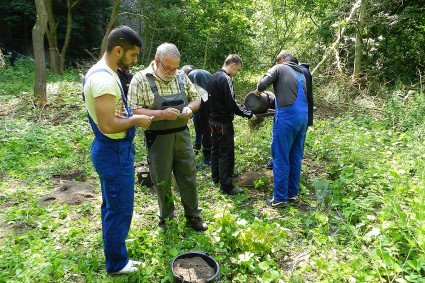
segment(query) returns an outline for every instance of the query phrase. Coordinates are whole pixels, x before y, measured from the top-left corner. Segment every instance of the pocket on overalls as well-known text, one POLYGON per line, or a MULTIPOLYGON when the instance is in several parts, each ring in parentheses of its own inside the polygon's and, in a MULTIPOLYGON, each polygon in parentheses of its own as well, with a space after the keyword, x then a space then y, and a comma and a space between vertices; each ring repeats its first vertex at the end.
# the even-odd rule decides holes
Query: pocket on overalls
POLYGON ((119 146, 119 161, 122 166, 126 166, 127 164, 128 163, 132 163, 133 160, 132 157, 133 156, 132 151, 133 146, 132 143, 128 142, 129 143, 125 142, 126 143, 120 143, 119 146))

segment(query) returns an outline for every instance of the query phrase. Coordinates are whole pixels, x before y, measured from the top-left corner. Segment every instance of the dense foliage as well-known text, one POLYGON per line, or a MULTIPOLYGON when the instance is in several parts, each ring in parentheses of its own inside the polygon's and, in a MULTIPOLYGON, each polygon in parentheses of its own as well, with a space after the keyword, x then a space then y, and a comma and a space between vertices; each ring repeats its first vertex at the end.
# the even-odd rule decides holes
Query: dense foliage
MULTIPOLYGON (((175 43, 182 52, 182 63, 187 63, 213 71, 220 67, 226 55, 230 53, 239 53, 245 61, 245 68, 254 71, 265 70, 272 64, 277 53, 283 49, 293 52, 301 61, 310 62, 313 68, 341 34, 341 40, 336 47, 340 58, 340 64, 346 74, 351 74, 353 69, 355 40, 357 27, 356 13, 351 21, 345 21, 356 1, 340 0, 328 1, 272 0, 260 1, 254 0, 232 1, 207 0, 203 1, 191 0, 166 0, 156 1, 135 0, 123 2, 121 24, 127 24, 140 31, 145 43, 142 53, 140 63, 145 65, 152 60, 156 47, 161 43, 167 41, 175 43)), ((394 83, 399 79, 409 83, 416 83, 424 73, 425 56, 423 50, 425 43, 425 8, 420 0, 403 1, 386 0, 377 2, 368 1, 363 41, 363 77, 394 83)), ((100 46, 113 1, 100 1, 83 1, 75 13, 74 27, 68 54, 68 63, 74 64, 81 59, 90 57, 86 51, 100 46)), ((29 0, 13 0, 0 3, 0 23, 3 27, 0 31, 1 42, 26 55, 31 53, 31 30, 35 19, 33 2, 29 0)), ((59 41, 63 40, 65 31, 66 7, 63 1, 53 1, 55 18, 58 23, 59 41)), ((335 69, 335 55, 331 54, 318 73, 323 74, 335 69)))
MULTIPOLYGON (((34 68, 32 60, 21 57, 13 66, 0 71, 0 282, 171 282, 170 261, 178 254, 192 250, 202 250, 212 255, 220 264, 220 282, 425 282, 425 115, 424 71, 425 19, 423 1, 369 1, 364 33, 362 81, 351 82, 357 21, 345 21, 356 1, 247 0, 237 1, 205 0, 135 0, 123 2, 121 23, 126 23, 139 30, 145 42, 140 61, 144 65, 152 60, 156 46, 165 41, 174 42, 182 52, 182 65, 187 63, 213 71, 220 66, 227 53, 240 53, 245 66, 235 79, 235 87, 239 100, 250 91, 281 49, 287 49, 314 68, 340 35, 342 39, 336 46, 342 70, 337 71, 334 49, 314 76, 314 91, 317 110, 315 125, 308 130, 302 174, 300 202, 283 209, 271 209, 263 203, 272 193, 272 181, 261 165, 267 162, 270 150, 271 121, 266 119, 258 129, 250 129, 244 119, 235 119, 236 143, 236 174, 241 180, 247 174, 255 177, 242 195, 231 197, 221 195, 205 169, 198 170, 199 193, 203 218, 210 224, 207 233, 197 233, 185 227, 183 213, 176 195, 177 217, 166 234, 161 233, 157 225, 157 205, 153 190, 139 184, 136 188, 135 213, 128 241, 130 257, 144 262, 140 272, 130 276, 110 277, 105 272, 100 225, 100 187, 89 156, 92 135, 81 99, 80 71, 69 69, 61 76, 48 73, 47 104, 39 108, 32 95, 34 68), (80 181, 95 187, 95 197, 75 205, 54 202, 46 205, 41 201, 69 180, 80 181)), ((89 57, 87 51, 100 46, 112 1, 83 1, 76 12, 68 62, 73 64, 89 57)), ((33 3, 28 0, 0 2, 0 42, 27 56, 31 52, 31 30, 35 19, 33 3)), ((60 39, 64 37, 65 1, 53 1, 60 39)), ((143 134, 139 130, 136 141, 136 162, 146 162, 146 153, 143 144, 143 134)))

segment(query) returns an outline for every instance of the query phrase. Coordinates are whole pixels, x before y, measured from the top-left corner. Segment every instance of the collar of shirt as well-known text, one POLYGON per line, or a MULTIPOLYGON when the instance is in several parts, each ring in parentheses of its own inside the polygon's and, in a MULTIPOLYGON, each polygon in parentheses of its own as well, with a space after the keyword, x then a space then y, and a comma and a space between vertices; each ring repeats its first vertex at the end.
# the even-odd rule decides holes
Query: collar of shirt
POLYGON ((230 77, 228 73, 223 69, 220 69, 220 71, 224 72, 226 75, 230 77))
POLYGON ((143 71, 142 69, 142 72, 145 76, 146 74, 150 74, 156 77, 157 78, 158 78, 155 73, 154 68, 154 61, 153 61, 149 64, 148 68, 147 66, 143 71))

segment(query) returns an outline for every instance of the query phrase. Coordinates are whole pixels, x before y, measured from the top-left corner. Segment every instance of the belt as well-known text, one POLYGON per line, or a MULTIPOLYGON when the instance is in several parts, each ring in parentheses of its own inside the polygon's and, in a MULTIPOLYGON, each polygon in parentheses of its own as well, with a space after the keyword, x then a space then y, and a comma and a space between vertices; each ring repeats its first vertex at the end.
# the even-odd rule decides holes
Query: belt
POLYGON ((187 129, 188 128, 186 124, 185 126, 177 128, 168 129, 164 130, 149 130, 145 131, 145 134, 150 135, 148 134, 159 135, 163 135, 175 133, 183 131, 187 129))

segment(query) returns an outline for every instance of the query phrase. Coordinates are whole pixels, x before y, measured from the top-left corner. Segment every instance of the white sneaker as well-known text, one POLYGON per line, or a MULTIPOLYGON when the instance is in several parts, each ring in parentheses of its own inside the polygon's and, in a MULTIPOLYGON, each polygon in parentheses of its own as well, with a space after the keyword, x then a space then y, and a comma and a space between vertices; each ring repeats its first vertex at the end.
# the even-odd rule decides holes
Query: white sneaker
POLYGON ((118 272, 110 273, 112 275, 128 274, 130 273, 137 272, 138 270, 138 268, 134 266, 136 265, 140 265, 142 263, 138 261, 129 260, 125 267, 119 271, 118 272))

